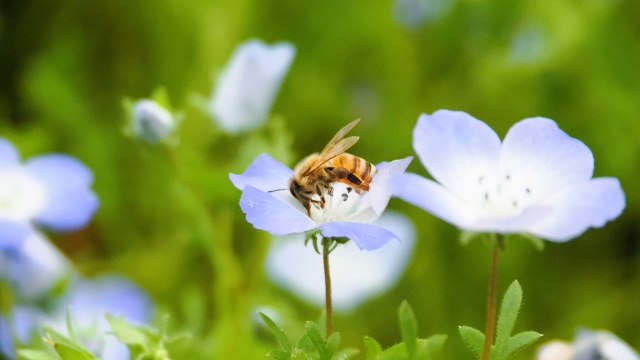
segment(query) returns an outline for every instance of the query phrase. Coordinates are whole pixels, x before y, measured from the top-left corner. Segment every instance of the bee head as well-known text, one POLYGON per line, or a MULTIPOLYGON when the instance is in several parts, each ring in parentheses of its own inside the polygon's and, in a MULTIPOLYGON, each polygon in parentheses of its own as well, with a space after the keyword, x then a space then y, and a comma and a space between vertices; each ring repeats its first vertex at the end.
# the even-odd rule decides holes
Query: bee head
POLYGON ((298 182, 294 179, 292 179, 289 187, 290 192, 294 198, 299 199, 298 195, 300 192, 300 186, 298 182))

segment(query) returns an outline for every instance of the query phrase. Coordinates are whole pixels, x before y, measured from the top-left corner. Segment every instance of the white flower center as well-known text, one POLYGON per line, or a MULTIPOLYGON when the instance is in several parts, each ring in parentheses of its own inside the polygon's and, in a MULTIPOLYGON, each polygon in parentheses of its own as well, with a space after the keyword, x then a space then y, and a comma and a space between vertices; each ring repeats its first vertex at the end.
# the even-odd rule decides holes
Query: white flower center
POLYGON ((524 179, 516 179, 510 174, 505 174, 499 177, 486 175, 478 175, 475 191, 473 191, 473 202, 479 213, 485 218, 507 218, 517 216, 531 203, 533 196, 533 189, 528 185, 524 179))
POLYGON ((13 221, 22 220, 28 220, 34 217, 44 207, 46 199, 46 192, 44 186, 38 181, 19 169, 11 169, 0 174, 0 219, 13 221))
MULTIPOLYGON (((357 189, 347 184, 339 182, 334 182, 329 190, 324 194, 325 202, 323 209, 318 202, 311 205, 311 218, 318 224, 327 222, 338 221, 371 222, 376 218, 375 214, 371 206, 371 202, 369 198, 369 192, 357 189)), ((313 200, 320 200, 320 195, 314 195, 313 200)))

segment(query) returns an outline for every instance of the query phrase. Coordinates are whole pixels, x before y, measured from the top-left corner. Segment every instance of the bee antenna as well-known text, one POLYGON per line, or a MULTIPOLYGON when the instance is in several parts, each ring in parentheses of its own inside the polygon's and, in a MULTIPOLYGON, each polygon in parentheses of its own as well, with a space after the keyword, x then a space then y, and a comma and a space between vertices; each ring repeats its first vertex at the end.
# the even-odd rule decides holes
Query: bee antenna
POLYGON ((279 191, 287 190, 286 188, 282 188, 282 189, 269 190, 268 193, 279 191))

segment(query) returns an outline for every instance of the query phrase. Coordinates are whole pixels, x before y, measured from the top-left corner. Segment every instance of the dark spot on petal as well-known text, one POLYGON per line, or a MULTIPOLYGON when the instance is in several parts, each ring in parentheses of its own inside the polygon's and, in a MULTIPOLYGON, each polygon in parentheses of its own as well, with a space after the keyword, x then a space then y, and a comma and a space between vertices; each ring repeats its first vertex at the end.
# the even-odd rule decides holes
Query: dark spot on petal
POLYGON ((353 188, 349 187, 348 187, 346 189, 348 194, 349 193, 353 190, 353 188))
POLYGON ((530 188, 525 188, 525 192, 528 194, 532 193, 531 192, 530 188))
POLYGON ((508 173, 505 177, 506 180, 510 180, 510 178, 511 178, 509 174, 508 173))
POLYGON ((342 196, 343 201, 347 201, 348 199, 348 195, 345 193, 344 193, 340 196, 342 196))
POLYGON ((488 201, 489 199, 489 193, 485 193, 484 196, 485 201, 488 201))
POLYGON ((482 184, 483 180, 484 180, 484 176, 480 176, 478 179, 478 183, 481 184, 482 184))
POLYGON ((513 207, 518 207, 518 205, 517 201, 514 200, 512 204, 513 204, 513 207))

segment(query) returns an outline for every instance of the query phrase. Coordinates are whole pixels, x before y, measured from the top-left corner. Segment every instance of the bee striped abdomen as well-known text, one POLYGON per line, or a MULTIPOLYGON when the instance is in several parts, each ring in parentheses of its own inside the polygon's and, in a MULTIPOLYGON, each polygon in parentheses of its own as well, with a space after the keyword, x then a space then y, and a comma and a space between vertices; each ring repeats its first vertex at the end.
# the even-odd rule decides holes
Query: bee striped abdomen
POLYGON ((365 190, 369 190, 369 185, 377 170, 374 165, 363 159, 347 153, 343 153, 328 162, 325 171, 335 180, 354 185, 358 188, 365 190))

